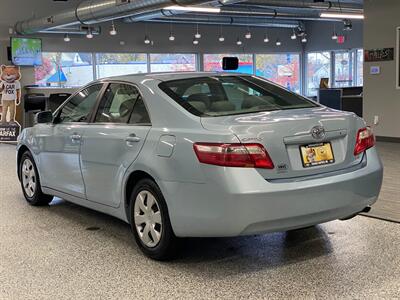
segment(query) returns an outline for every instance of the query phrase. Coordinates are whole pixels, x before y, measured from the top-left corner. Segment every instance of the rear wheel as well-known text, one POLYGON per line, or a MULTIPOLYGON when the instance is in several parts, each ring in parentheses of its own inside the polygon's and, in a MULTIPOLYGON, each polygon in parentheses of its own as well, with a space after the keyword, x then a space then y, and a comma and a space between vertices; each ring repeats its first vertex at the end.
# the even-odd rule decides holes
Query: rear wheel
POLYGON ((155 182, 149 179, 143 179, 137 183, 132 193, 130 204, 131 228, 137 243, 143 253, 152 259, 161 260, 166 260, 171 258, 176 254, 177 246, 177 239, 173 232, 170 221, 167 206, 161 191, 155 182))
POLYGON ((52 200, 54 196, 47 195, 42 192, 40 184, 40 181, 37 169, 31 153, 27 151, 22 156, 20 162, 19 168, 20 180, 23 193, 26 200, 30 205, 37 206, 41 206, 49 204, 52 200))

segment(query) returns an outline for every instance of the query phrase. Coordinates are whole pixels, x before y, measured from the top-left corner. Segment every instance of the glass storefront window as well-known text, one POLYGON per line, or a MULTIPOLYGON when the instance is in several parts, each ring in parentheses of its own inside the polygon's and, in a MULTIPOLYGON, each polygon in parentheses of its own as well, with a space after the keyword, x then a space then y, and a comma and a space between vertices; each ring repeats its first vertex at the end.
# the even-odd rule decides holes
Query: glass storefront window
POLYGON ((300 93, 300 54, 286 53, 284 54, 256 54, 256 75, 261 76, 267 79, 284 87, 293 92, 300 93))
POLYGON ((358 49, 357 52, 357 72, 356 85, 359 86, 363 86, 363 71, 364 57, 364 53, 363 49, 358 49))
POLYGON ((335 62, 334 87, 349 87, 354 85, 353 77, 354 67, 354 51, 339 51, 335 53, 335 62))
POLYGON ((35 83, 40 86, 57 87, 79 87, 85 85, 93 80, 93 61, 91 53, 73 52, 43 52, 42 57, 43 65, 35 67, 35 83))
POLYGON ((223 57, 238 57, 239 61, 239 66, 238 70, 226 71, 227 72, 241 73, 248 74, 253 74, 253 54, 204 54, 203 59, 204 71, 209 72, 223 72, 222 67, 222 61, 223 57))
POLYGON ((306 89, 306 96, 317 96, 320 85, 321 78, 327 78, 331 81, 331 52, 316 52, 314 53, 307 53, 306 89))
POLYGON ((150 54, 150 68, 151 72, 173 72, 192 71, 196 71, 196 54, 150 54))
POLYGON ((147 73, 147 54, 123 53, 96 53, 96 66, 97 78, 102 78, 107 77, 124 75, 142 73, 147 73))

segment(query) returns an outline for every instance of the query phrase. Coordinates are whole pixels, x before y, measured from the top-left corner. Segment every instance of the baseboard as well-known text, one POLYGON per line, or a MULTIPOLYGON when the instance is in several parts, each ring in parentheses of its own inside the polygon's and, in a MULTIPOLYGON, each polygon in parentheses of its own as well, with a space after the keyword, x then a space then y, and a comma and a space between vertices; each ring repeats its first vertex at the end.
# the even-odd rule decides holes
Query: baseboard
POLYGON ((381 136, 377 136, 376 138, 378 142, 385 142, 400 143, 400 137, 389 137, 381 136))

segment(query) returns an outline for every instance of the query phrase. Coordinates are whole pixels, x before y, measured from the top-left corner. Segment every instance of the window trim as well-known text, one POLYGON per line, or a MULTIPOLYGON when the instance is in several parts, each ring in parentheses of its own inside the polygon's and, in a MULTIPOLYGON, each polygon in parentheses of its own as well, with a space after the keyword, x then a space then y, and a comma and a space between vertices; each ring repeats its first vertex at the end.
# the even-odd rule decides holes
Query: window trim
POLYGON ((148 73, 160 73, 151 70, 152 63, 151 58, 152 55, 193 55, 195 60, 194 64, 195 70, 193 71, 165 71, 161 73, 187 72, 196 72, 199 70, 198 67, 198 57, 197 53, 189 52, 183 52, 177 53, 179 52, 171 53, 165 53, 149 52, 148 55, 148 73))

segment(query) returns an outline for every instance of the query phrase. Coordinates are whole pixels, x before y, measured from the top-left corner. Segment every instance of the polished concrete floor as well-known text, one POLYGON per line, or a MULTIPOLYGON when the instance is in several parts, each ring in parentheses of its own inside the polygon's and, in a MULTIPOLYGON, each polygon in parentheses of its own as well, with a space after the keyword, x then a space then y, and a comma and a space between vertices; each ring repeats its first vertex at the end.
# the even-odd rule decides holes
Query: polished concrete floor
POLYGON ((0 145, 1 164, 0 169, 0 299, 213 299, 270 299, 285 298, 308 299, 312 298, 369 299, 400 299, 400 224, 359 216, 347 222, 335 221, 317 227, 286 233, 277 233, 254 237, 219 239, 190 239, 185 241, 182 253, 176 261, 165 263, 156 262, 143 257, 134 243, 128 225, 113 218, 59 200, 48 207, 40 208, 30 207, 24 202, 15 173, 14 146, 0 145))
POLYGON ((367 215, 385 219, 388 220, 400 222, 400 143, 381 143, 378 144, 378 150, 384 165, 384 177, 382 189, 380 194, 379 201, 374 205, 372 209, 367 215))

